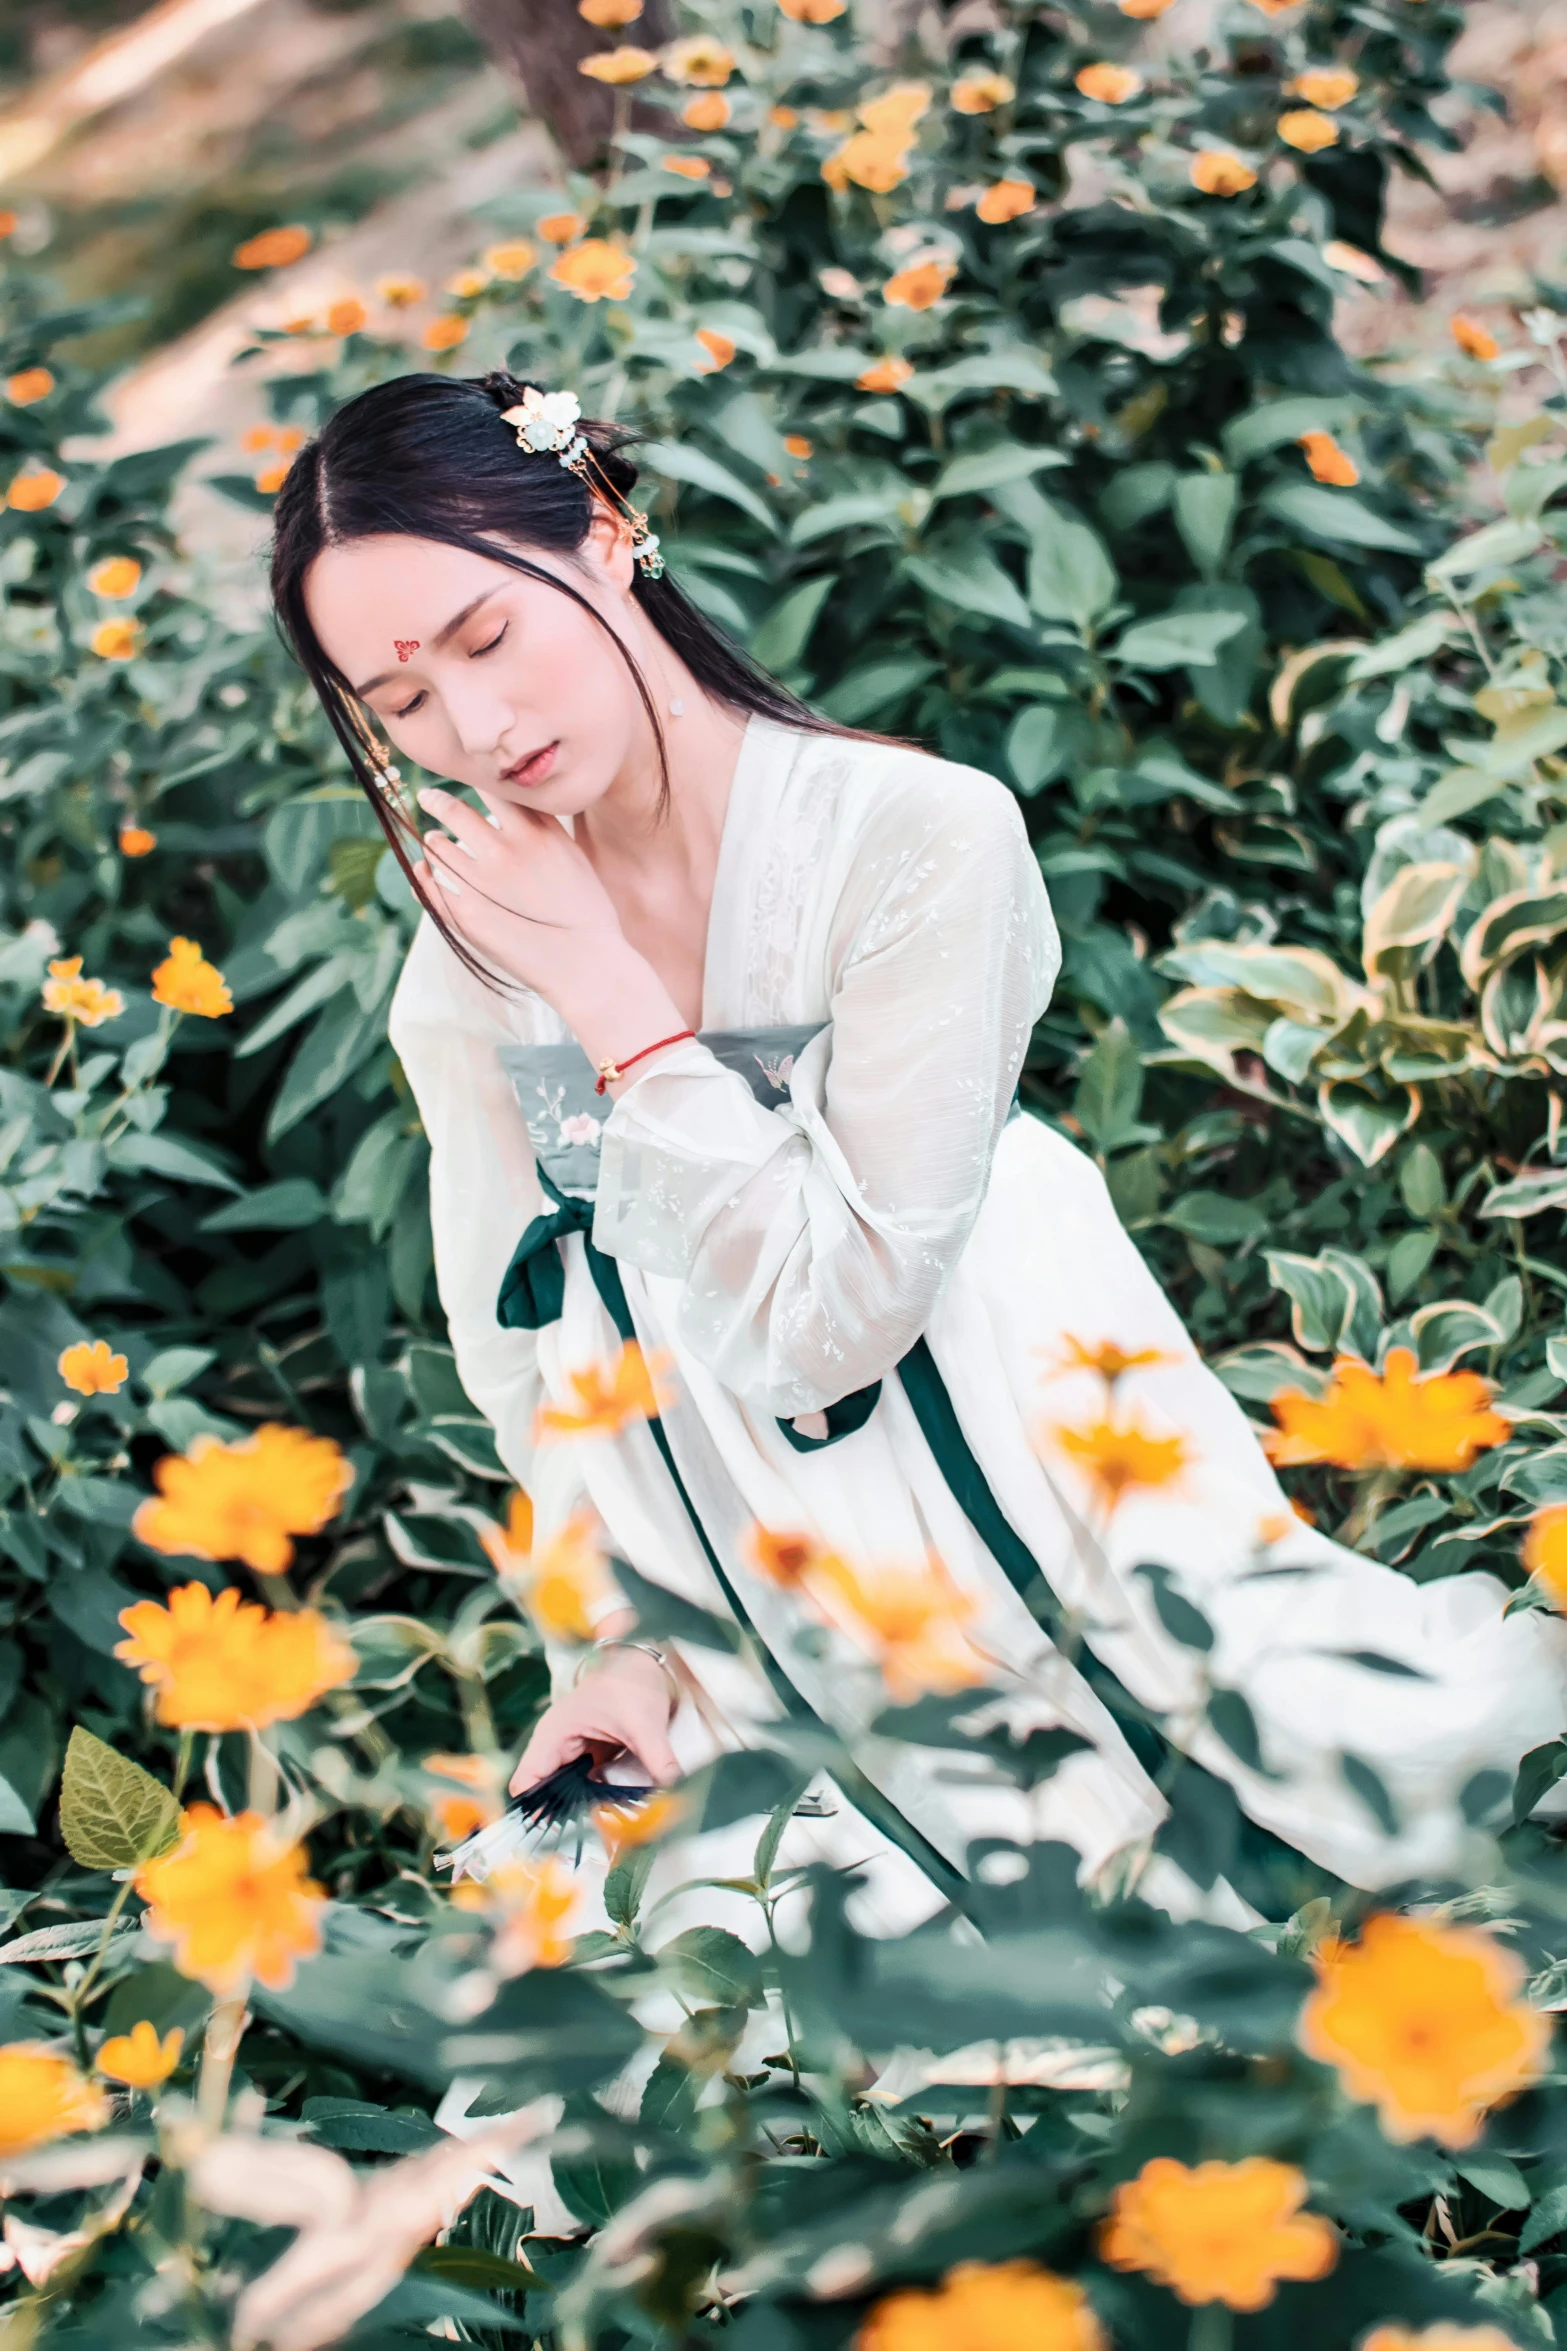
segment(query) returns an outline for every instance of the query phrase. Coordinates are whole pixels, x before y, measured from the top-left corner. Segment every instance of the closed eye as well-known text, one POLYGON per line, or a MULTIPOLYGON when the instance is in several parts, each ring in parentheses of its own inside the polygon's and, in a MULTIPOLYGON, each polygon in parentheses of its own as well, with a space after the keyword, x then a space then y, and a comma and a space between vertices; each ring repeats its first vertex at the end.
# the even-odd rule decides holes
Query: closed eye
POLYGON ((402 721, 408 719, 420 709, 426 699, 426 694, 422 690, 404 708, 396 710, 393 714, 397 720, 402 721))
POLYGON ((493 638, 487 643, 474 649, 469 658, 480 658, 492 652, 501 644, 507 633, 508 624, 503 623, 493 638))

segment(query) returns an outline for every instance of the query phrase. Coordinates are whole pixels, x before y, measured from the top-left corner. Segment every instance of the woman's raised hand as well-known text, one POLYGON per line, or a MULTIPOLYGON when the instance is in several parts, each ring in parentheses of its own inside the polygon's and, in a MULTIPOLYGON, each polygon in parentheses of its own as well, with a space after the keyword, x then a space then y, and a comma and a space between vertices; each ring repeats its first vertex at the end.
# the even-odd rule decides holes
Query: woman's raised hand
POLYGON ((601 1764, 625 1753, 634 1757, 655 1784, 666 1785, 682 1775, 667 1735, 671 1718, 670 1685, 658 1661, 631 1648, 606 1655, 577 1687, 549 1705, 537 1724, 509 1785, 514 1796, 586 1752, 601 1764))
POLYGON ((454 794, 434 787, 420 791, 420 805, 447 829, 424 836, 427 880, 419 876, 422 897, 490 964, 554 1002, 605 954, 625 954, 626 943, 614 905, 583 851, 556 816, 522 809, 507 801, 486 802, 491 816, 481 815, 454 794))

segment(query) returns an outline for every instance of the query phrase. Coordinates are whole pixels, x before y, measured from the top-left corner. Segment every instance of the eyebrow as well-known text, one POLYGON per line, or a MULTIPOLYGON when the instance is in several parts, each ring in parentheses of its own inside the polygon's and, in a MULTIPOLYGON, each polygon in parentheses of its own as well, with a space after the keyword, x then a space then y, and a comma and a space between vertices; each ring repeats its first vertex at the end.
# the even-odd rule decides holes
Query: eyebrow
MULTIPOLYGON (((482 592, 448 621, 438 632, 431 645, 432 650, 441 650, 472 615, 507 583, 497 581, 491 588, 482 592)), ((352 689, 358 698, 365 699, 382 685, 394 681, 398 674, 396 670, 386 670, 352 689)))

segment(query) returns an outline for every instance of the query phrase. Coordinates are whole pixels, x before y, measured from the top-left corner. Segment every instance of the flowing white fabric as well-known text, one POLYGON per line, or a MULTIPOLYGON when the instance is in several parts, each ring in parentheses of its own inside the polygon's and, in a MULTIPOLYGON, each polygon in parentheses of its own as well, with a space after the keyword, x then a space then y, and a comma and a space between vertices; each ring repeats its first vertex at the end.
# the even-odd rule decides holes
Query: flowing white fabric
MULTIPOLYGON (((817 1713, 854 1740, 866 1775, 954 1863, 975 1835, 1065 1837, 1093 1872, 1144 1847, 1165 1807, 1103 1706, 1037 1624, 949 1491, 893 1368, 923 1332, 991 1490, 1089 1647, 1269 1829, 1350 1881, 1371 1887, 1454 1865, 1465 1835, 1457 1800, 1465 1781, 1558 1734, 1567 1710, 1567 1624, 1530 1612, 1503 1618, 1504 1588, 1481 1573, 1422 1586, 1319 1537, 1295 1519, 1241 1409, 1203 1362, 1115 1215, 1094 1163, 1032 1114, 1007 1115, 1032 1026, 1047 1004, 1059 957, 1047 897, 1012 794, 985 774, 910 752, 750 721, 726 812, 705 956, 703 1028, 830 1023, 795 1059, 787 1104, 769 1111, 698 1042, 670 1051, 624 1090, 603 1124, 593 1239, 618 1260, 639 1340, 672 1361, 668 1442, 706 1532, 761 1636, 817 1713), (931 1751, 863 1739, 882 1697, 876 1670, 836 1636, 801 1653, 801 1606, 747 1564, 755 1523, 816 1536, 855 1563, 921 1563, 932 1550, 983 1612, 977 1639, 999 1664, 1015 1720, 1070 1725, 1092 1741, 1031 1797, 931 1751), (1148 1430, 1183 1440, 1182 1476, 1105 1514, 1058 1433, 1099 1417, 1100 1381, 1066 1364, 1066 1340, 1157 1351, 1118 1391, 1148 1430), (777 1425, 881 1379, 881 1399, 863 1428, 816 1453, 794 1451, 777 1425), (1168 1635, 1137 1566, 1170 1567, 1218 1634, 1208 1659, 1168 1635), (1207 1678, 1248 1698, 1261 1731, 1262 1769, 1247 1768, 1202 1719, 1207 1678), (1390 1833, 1343 1775, 1346 1752, 1374 1766, 1399 1811, 1390 1833), (1412 1670, 1396 1679, 1352 1660, 1375 1651, 1412 1670)), ((568 1372, 614 1359, 619 1341, 571 1235, 561 1321, 535 1334, 499 1328, 495 1295, 522 1230, 543 1205, 527 1129, 497 1048, 565 1039, 559 1016, 532 993, 495 994, 472 978, 427 924, 417 937, 394 1002, 391 1032, 430 1136, 436 1271, 460 1372, 547 1537, 586 1498, 612 1546, 643 1575, 721 1614, 727 1606, 649 1432, 535 1444, 540 1402, 574 1403, 568 1372)), ((777 1703, 755 1663, 685 1644, 676 1749, 689 1766, 761 1734, 777 1703)), ((831 1820, 793 1823, 784 1850, 868 1864, 865 1916, 891 1926, 933 1904, 928 1882, 849 1806, 831 1820)), ((736 1867, 734 1834, 685 1843, 658 1880, 736 1867)), ((1195 1897, 1158 1861, 1142 1886, 1175 1907, 1195 1897)))

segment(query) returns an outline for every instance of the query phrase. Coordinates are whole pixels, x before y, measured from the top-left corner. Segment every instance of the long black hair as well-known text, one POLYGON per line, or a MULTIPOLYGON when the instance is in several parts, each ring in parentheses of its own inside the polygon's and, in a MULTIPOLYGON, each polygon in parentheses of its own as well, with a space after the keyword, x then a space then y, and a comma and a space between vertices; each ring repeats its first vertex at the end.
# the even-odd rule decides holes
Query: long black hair
MULTIPOLYGON (((296 455, 276 500, 270 583, 279 625, 315 690, 400 865, 410 880, 418 831, 396 796, 380 786, 368 725, 350 683, 324 652, 304 600, 307 574, 322 550, 373 536, 402 535, 453 546, 509 566, 573 600, 595 621, 627 666, 653 730, 661 772, 657 819, 668 814, 669 782, 664 732, 648 684, 628 647, 588 596, 519 549, 574 555, 587 537, 596 502, 592 490, 551 455, 523 453, 499 414, 522 401, 524 384, 501 370, 474 380, 427 373, 406 375, 373 387, 346 403, 296 455)), ((736 710, 818 733, 846 734, 766 675, 693 604, 667 571, 655 580, 637 568, 632 589, 637 604, 704 691, 736 710)), ((630 500, 639 472, 625 450, 633 436, 611 424, 587 419, 579 426, 597 471, 621 500, 630 500)), ((437 925, 467 966, 490 978, 438 913, 437 925)))

